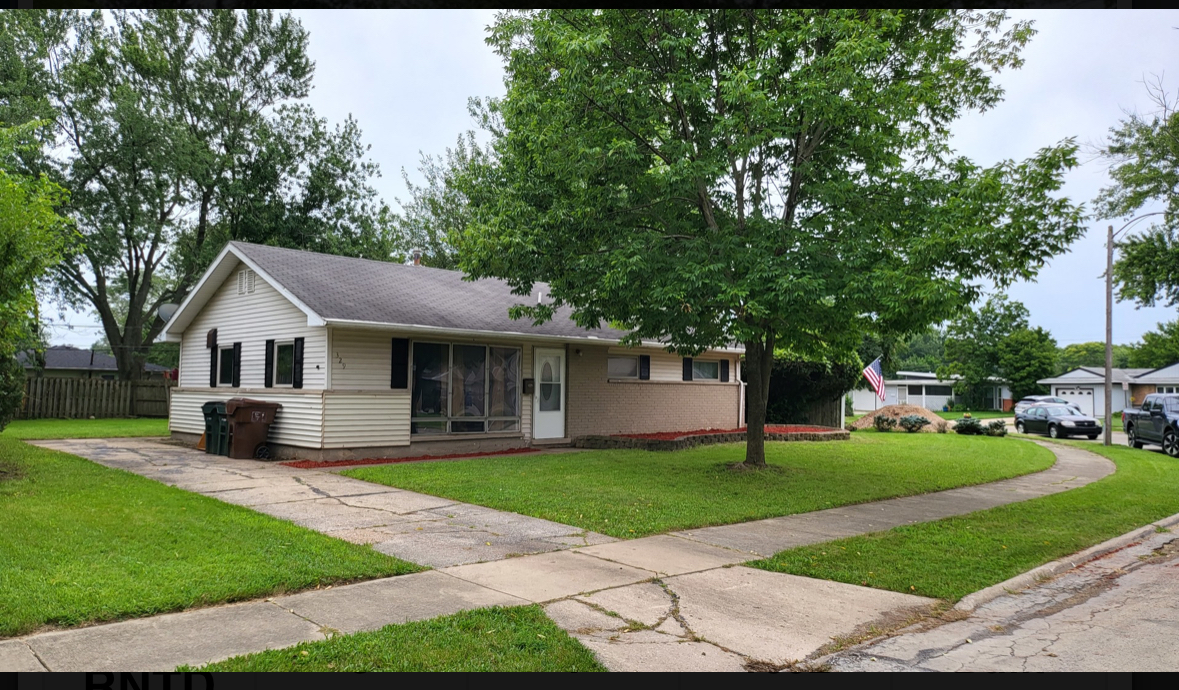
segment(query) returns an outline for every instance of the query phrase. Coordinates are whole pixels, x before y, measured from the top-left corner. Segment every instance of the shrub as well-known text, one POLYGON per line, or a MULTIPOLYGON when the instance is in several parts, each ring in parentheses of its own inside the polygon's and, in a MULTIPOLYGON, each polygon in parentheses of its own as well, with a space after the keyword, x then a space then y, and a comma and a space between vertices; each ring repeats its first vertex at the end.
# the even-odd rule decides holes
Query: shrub
POLYGON ((948 421, 944 420, 939 420, 936 424, 935 428, 937 433, 944 434, 948 432, 949 426, 948 421))
POLYGON ((929 420, 919 415, 907 415, 899 419, 899 425, 907 432, 912 433, 920 431, 926 426, 930 424, 929 420))
POLYGON ((977 419, 969 417, 965 417, 956 421, 954 428, 956 433, 964 435, 981 435, 985 433, 981 422, 977 419))
POLYGON ((897 425, 897 420, 893 418, 881 415, 874 418, 874 423, 875 429, 879 432, 891 432, 897 425))
POLYGON ((1007 435, 1007 428, 1006 423, 1002 420, 994 420, 987 424, 984 432, 988 436, 1002 437, 1007 435))

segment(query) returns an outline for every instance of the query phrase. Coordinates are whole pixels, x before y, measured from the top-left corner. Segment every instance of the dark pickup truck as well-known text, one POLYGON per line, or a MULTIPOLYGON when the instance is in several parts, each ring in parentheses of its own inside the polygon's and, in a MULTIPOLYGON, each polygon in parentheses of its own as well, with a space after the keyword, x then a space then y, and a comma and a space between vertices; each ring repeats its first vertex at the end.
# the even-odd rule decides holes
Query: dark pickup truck
POLYGON ((1179 394, 1153 394, 1146 396, 1140 408, 1130 408, 1122 410, 1122 419, 1129 445, 1134 448, 1142 448, 1144 443, 1159 444, 1167 455, 1179 458, 1179 394))

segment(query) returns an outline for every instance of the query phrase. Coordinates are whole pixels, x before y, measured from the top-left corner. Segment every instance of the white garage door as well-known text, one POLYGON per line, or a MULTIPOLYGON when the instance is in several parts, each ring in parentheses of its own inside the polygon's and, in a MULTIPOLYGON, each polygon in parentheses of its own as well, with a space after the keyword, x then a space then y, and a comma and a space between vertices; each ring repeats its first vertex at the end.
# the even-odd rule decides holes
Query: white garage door
POLYGON ((1063 388, 1056 391, 1056 395, 1078 406, 1084 415, 1094 416, 1094 397, 1092 388, 1063 388))

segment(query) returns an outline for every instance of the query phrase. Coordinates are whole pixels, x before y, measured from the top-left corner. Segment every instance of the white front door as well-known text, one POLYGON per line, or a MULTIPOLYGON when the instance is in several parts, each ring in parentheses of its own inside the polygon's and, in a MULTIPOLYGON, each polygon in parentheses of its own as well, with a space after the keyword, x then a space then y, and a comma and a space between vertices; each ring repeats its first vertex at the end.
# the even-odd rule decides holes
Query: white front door
POLYGON ((565 351, 561 349, 552 349, 536 348, 535 353, 535 378, 533 432, 533 439, 565 438, 566 383, 565 378, 565 351))
POLYGON ((897 405, 903 405, 907 404, 908 387, 904 385, 898 385, 897 388, 897 405))

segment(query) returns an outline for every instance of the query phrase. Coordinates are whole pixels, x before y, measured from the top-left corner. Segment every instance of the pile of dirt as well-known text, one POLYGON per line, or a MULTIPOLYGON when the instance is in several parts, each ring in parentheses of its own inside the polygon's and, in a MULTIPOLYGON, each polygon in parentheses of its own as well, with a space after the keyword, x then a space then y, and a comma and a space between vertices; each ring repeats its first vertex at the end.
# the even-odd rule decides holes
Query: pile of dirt
POLYGON ((935 431, 938 423, 944 420, 933 412, 922 407, 911 405, 889 405, 865 415, 851 425, 857 429, 866 429, 874 427, 874 419, 879 416, 888 417, 898 420, 904 416, 915 415, 928 419, 931 423, 924 427, 921 431, 930 432, 935 431))

